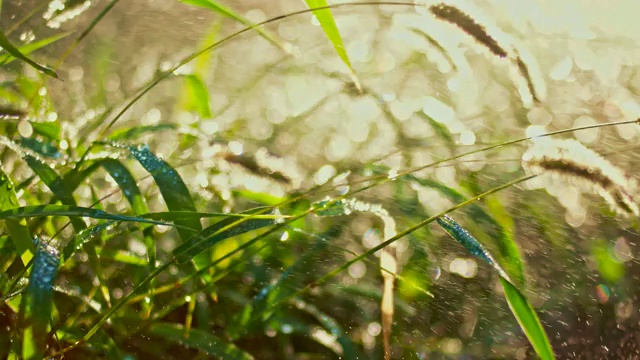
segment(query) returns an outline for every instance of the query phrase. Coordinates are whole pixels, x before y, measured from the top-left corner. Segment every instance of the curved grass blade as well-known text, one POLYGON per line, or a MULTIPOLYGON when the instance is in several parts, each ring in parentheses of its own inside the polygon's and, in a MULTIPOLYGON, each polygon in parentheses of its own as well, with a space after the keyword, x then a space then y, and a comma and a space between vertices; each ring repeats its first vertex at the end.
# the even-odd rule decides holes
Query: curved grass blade
POLYGON ((54 78, 58 78, 57 73, 52 69, 45 66, 39 64, 25 56, 20 50, 13 45, 11 43, 5 35, 3 31, 0 30, 0 46, 6 51, 14 57, 25 62, 36 69, 54 78))
POLYGON ((254 357, 237 347, 232 343, 226 342, 207 331, 196 329, 191 329, 188 337, 185 337, 185 329, 181 324, 155 323, 149 329, 150 334, 163 337, 168 340, 176 342, 192 348, 197 349, 211 356, 225 360, 250 360, 254 357))
MULTIPOLYGON (((137 215, 141 215, 148 212, 148 209, 134 178, 126 167, 118 160, 106 158, 98 162, 109 174, 116 182, 130 204, 134 214, 137 215)), ((153 240, 151 228, 143 229, 144 240, 150 267, 153 268, 156 262, 156 252, 155 241, 153 240)))
MULTIPOLYGON (((167 206, 170 211, 196 211, 195 205, 187 187, 177 171, 166 162, 153 154, 145 144, 141 146, 130 146, 126 147, 132 155, 153 178, 160 191, 167 206)), ((176 222, 176 224, 182 226, 177 230, 183 242, 190 238, 197 232, 202 230, 202 226, 199 219, 185 219, 176 222)), ((114 146, 121 147, 119 144, 114 146)))
POLYGON ((326 0, 305 0, 305 1, 310 9, 322 7, 323 9, 313 11, 313 13, 320 24, 327 37, 332 44, 337 54, 350 71, 351 78, 354 84, 359 91, 362 92, 362 88, 353 68, 347 54, 339 31, 330 8, 326 8, 328 5, 326 0))
POLYGON ((544 360, 555 359, 550 343, 542 325, 534 309, 518 289, 511 281, 508 276, 487 250, 469 233, 458 224, 450 216, 444 215, 436 219, 438 224, 444 228, 455 240, 461 244, 472 254, 488 263, 498 274, 504 289, 506 299, 513 314, 539 357, 544 360))
POLYGON ((61 128, 59 122, 49 122, 29 121, 33 129, 34 133, 42 136, 50 140, 55 141, 60 140, 61 128))
MULTIPOLYGON (((26 266, 32 258, 35 251, 33 244, 32 236, 31 236, 25 220, 10 219, 6 219, 5 224, 9 233, 18 255, 21 259, 24 265, 26 266)), ((4 171, 0 170, 0 211, 9 210, 20 206, 15 190, 15 188, 11 180, 4 171)))
POLYGON ((99 161, 96 163, 104 168, 115 181, 129 203, 130 204, 134 214, 139 215, 147 213, 148 209, 144 201, 141 193, 136 183, 136 181, 128 169, 118 160, 107 158, 99 161))
POLYGON ((500 278, 508 304, 510 308, 538 356, 543 360, 556 359, 546 333, 534 309, 524 296, 515 286, 504 279, 500 278))
POLYGON ((114 131, 109 137, 108 139, 113 141, 117 141, 137 139, 140 136, 147 133, 153 133, 166 130, 174 130, 177 128, 175 124, 157 124, 159 125, 154 125, 138 126, 114 131))
POLYGON ((34 138, 22 138, 17 142, 22 146, 29 149, 38 154, 44 157, 54 159, 58 159, 62 157, 62 155, 57 147, 48 142, 38 140, 34 138))
POLYGON ((64 246, 62 253, 61 259, 61 263, 64 264, 78 251, 88 242, 97 236, 104 232, 109 231, 115 228, 119 225, 119 221, 107 221, 107 222, 90 227, 84 230, 79 233, 70 241, 64 246))
POLYGON ((19 207, 8 210, 0 211, 0 220, 30 218, 54 216, 66 216, 72 218, 89 218, 130 222, 136 222, 156 225, 173 226, 179 226, 174 224, 166 222, 148 219, 141 217, 123 215, 110 213, 100 210, 90 208, 65 205, 57 205, 42 205, 19 207))
MULTIPOLYGON (((274 219, 268 219, 254 218, 244 219, 229 218, 218 222, 206 228, 173 250, 173 254, 175 258, 179 263, 183 263, 189 261, 203 251, 213 246, 217 243, 228 238, 275 224, 278 221, 274 219)), ((264 210, 264 208, 256 208, 243 213, 250 213, 264 210)))
MULTIPOLYGON (((49 45, 57 41, 66 37, 72 33, 67 31, 66 33, 62 33, 27 44, 20 47, 18 49, 23 55, 27 55, 34 51, 49 45)), ((11 62, 17 58, 10 53, 8 54, 0 55, 0 64, 7 64, 11 62)))
POLYGON ((53 300, 53 284, 56 278, 58 270, 60 257, 58 250, 52 246, 40 241, 37 248, 29 283, 23 305, 22 314, 26 327, 23 340, 23 357, 26 359, 42 359, 45 350, 47 337, 47 329, 50 319, 53 300))
POLYGON ((209 93, 205 84, 201 77, 194 74, 184 75, 186 92, 185 93, 185 108, 190 111, 195 110, 201 118, 210 118, 212 115, 209 103, 209 93))
POLYGON ((493 268, 497 272, 499 276, 510 282, 512 281, 507 274, 488 251, 474 237, 447 215, 443 215, 436 220, 440 226, 444 229, 471 254, 483 260, 493 268))
MULTIPOLYGON (((216 1, 210 0, 179 0, 180 2, 208 9, 218 13, 228 18, 247 26, 253 26, 254 24, 231 9, 220 4, 216 1)), ((289 52, 284 44, 268 31, 260 28, 253 29, 266 39, 287 53, 289 52)))

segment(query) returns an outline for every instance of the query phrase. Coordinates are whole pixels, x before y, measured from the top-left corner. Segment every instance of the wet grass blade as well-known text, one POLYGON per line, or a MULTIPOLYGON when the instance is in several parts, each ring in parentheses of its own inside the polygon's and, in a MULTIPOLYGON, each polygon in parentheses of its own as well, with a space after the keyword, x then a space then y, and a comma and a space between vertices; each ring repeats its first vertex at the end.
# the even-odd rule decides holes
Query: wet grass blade
POLYGON ((233 344, 225 341, 215 336, 209 332, 198 329, 191 329, 188 337, 185 337, 185 329, 181 324, 155 323, 149 329, 150 334, 163 337, 165 339, 179 343, 191 348, 197 349, 211 356, 225 360, 249 360, 254 357, 240 349, 233 344))
MULTIPOLYGON (((18 255, 21 259, 24 265, 26 266, 32 258, 36 248, 33 245, 33 241, 28 228, 24 219, 6 219, 5 224, 7 228, 18 255)), ((15 190, 15 188, 11 180, 4 171, 0 170, 0 211, 9 210, 20 206, 15 190)))
POLYGON ((6 51, 14 57, 25 62, 36 69, 54 78, 58 78, 57 73, 52 69, 48 67, 39 64, 25 56, 22 52, 11 43, 6 36, 3 31, 0 30, 0 46, 6 51))
POLYGON ((36 205, 16 208, 8 210, 0 211, 0 220, 30 218, 54 216, 66 216, 72 218, 88 218, 129 222, 134 222, 168 226, 177 226, 171 223, 148 219, 141 217, 123 215, 110 213, 100 210, 90 208, 65 205, 36 205))
MULTIPOLYGON (((247 26, 253 26, 252 22, 237 13, 228 7, 222 5, 216 1, 210 0, 178 0, 181 2, 190 5, 192 5, 208 9, 220 14, 228 18, 247 26)), ((266 39, 284 51, 288 52, 285 45, 272 34, 266 30, 261 28, 253 29, 266 39)))
POLYGON ((58 270, 60 257, 57 249, 50 245, 40 242, 37 247, 26 295, 23 303, 22 316, 25 322, 26 327, 24 332, 23 345, 23 355, 24 359, 42 359, 46 347, 47 333, 47 328, 50 322, 53 299, 53 284, 56 278, 58 270))
POLYGON ((510 282, 512 281, 507 274, 483 245, 449 216, 445 215, 437 219, 438 224, 444 229, 459 243, 464 246, 467 251, 473 255, 481 259, 491 266, 500 276, 510 282))
POLYGON ((98 164, 103 167, 116 182, 118 186, 131 206, 134 214, 139 215, 147 213, 148 209, 134 178, 130 172, 120 161, 113 159, 105 159, 98 161, 98 164))
MULTIPOLYGON (((331 9, 325 8, 320 10, 316 10, 313 12, 321 26, 327 37, 332 44, 337 54, 350 71, 351 78, 358 90, 362 91, 361 86, 349 59, 346 51, 339 31, 332 14, 331 9)), ((321 7, 325 7, 328 5, 326 0, 305 0, 305 1, 310 9, 321 7)))
MULTIPOLYGON (((271 219, 243 219, 229 218, 218 222, 206 228, 173 250, 173 254, 177 261, 181 263, 186 262, 190 260, 200 253, 213 246, 217 243, 225 239, 275 224, 277 220, 271 219)), ((259 208, 250 210, 244 213, 249 213, 263 210, 263 208, 259 208)))
MULTIPOLYGON (((523 262, 517 245, 510 231, 497 221, 478 204, 470 204, 468 207, 469 215, 477 221, 485 223, 491 230, 489 234, 496 244, 498 248, 501 259, 505 261, 505 270, 511 277, 520 286, 524 285, 524 273, 523 262)), ((456 190, 434 180, 419 178, 409 174, 409 179, 415 181, 422 186, 429 187, 436 190, 448 198, 455 203, 460 203, 468 199, 456 190)))
MULTIPOLYGON (((128 149, 132 155, 153 178, 160 191, 167 206, 170 211, 196 211, 195 204, 187 187, 177 171, 166 162, 158 157, 149 150, 148 146, 145 145, 141 146, 130 146, 128 149)), ((203 229, 199 219, 185 219, 176 222, 176 224, 182 226, 177 231, 184 242, 203 229)))
POLYGON ((506 299, 513 314, 539 357, 544 360, 555 359, 550 343, 542 325, 534 309, 516 286, 511 281, 504 271, 491 255, 476 239, 449 216, 445 215, 437 219, 438 224, 444 228, 454 239, 465 247, 470 253, 486 262, 497 272, 500 277, 500 281, 503 286, 506 299))

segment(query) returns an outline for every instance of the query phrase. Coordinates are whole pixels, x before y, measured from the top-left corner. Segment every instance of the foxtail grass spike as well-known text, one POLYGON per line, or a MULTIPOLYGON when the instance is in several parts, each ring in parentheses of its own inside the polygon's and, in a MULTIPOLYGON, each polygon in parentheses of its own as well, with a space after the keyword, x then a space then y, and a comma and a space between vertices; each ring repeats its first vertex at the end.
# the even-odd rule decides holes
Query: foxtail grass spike
POLYGON ((455 25, 484 46, 495 55, 501 58, 509 57, 510 53, 509 49, 503 45, 499 43, 497 39, 489 33, 485 25, 479 23, 470 15, 459 8, 453 5, 442 2, 429 7, 429 11, 437 18, 455 25))
POLYGON ((435 18, 455 25, 478 43, 489 50, 492 54, 502 59, 508 59, 517 70, 516 76, 520 76, 526 85, 518 86, 518 79, 514 80, 521 94, 522 100, 526 107, 530 107, 532 100, 536 102, 542 101, 545 96, 546 90, 544 86, 543 80, 538 77, 534 80, 532 76, 528 62, 521 57, 513 39, 498 27, 490 23, 484 23, 479 20, 479 16, 474 16, 478 11, 473 10, 470 6, 460 6, 464 4, 458 1, 449 3, 445 1, 428 6, 429 11, 435 18))
POLYGON ((569 139, 567 140, 555 140, 537 141, 522 157, 524 170, 529 173, 539 175, 548 174, 559 178, 570 184, 589 191, 594 191, 603 197, 616 212, 638 217, 640 213, 635 197, 637 189, 636 183, 621 170, 592 150, 586 147, 576 140, 569 139))

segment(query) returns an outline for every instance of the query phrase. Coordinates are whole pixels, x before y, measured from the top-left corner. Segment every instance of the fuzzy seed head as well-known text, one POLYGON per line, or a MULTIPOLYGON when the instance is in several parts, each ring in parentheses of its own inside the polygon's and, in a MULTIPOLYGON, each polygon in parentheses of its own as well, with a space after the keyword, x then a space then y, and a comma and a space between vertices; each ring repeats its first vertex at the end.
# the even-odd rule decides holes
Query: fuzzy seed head
POLYGON ((545 139, 536 141, 532 147, 523 155, 522 161, 525 171, 530 174, 541 175, 549 174, 573 185, 588 191, 596 192, 604 198, 615 211, 629 215, 640 216, 640 211, 635 200, 636 183, 621 170, 592 150, 587 148, 576 140, 553 140, 545 139))

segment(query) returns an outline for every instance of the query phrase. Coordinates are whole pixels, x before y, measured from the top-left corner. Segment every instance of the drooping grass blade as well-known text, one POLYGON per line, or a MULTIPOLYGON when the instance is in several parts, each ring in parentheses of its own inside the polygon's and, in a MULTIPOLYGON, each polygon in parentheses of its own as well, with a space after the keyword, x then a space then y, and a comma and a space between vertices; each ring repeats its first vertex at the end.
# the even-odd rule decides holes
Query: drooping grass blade
POLYGON ((0 46, 6 51, 14 57, 18 59, 23 61, 36 69, 54 78, 58 78, 57 73, 52 69, 48 67, 39 64, 27 57, 17 48, 13 45, 5 35, 3 31, 0 30, 0 46))

